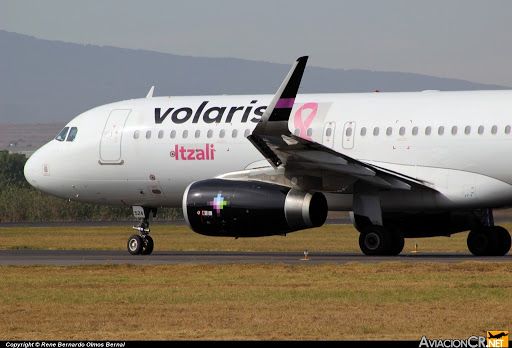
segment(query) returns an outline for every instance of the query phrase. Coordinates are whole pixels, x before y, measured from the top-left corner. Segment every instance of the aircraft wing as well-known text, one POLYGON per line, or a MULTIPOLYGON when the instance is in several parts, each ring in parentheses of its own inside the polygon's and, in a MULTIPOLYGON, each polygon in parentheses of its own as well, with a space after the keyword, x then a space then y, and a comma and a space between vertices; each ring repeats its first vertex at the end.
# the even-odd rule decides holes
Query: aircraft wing
POLYGON ((247 138, 263 155, 275 170, 282 167, 292 175, 327 176, 338 178, 338 187, 334 187, 335 190, 343 190, 356 181, 361 180, 370 185, 383 189, 391 189, 410 190, 412 186, 417 186, 431 189, 429 183, 357 160, 323 145, 292 134, 288 127, 288 122, 308 57, 301 57, 296 61, 277 92, 254 130, 247 138))

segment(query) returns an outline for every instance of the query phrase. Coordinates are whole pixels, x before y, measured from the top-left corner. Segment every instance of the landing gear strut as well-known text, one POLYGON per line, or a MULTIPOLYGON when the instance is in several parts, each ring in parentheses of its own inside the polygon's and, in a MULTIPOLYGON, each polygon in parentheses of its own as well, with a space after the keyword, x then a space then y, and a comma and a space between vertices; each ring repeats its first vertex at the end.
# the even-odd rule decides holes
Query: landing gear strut
POLYGON ((139 255, 137 254, 147 255, 151 254, 154 248, 154 244, 153 240, 149 235, 150 231, 149 226, 149 216, 152 212, 154 217, 156 214, 156 209, 146 207, 134 206, 133 209, 134 214, 139 220, 139 225, 132 228, 138 230, 140 234, 135 234, 131 236, 128 240, 127 245, 128 251, 133 255, 139 255))
POLYGON ((352 218, 357 230, 361 233, 359 239, 359 244, 363 253, 367 255, 391 255, 396 256, 403 250, 404 244, 404 237, 401 231, 393 225, 388 225, 384 226, 379 192, 377 188, 363 183, 357 183, 354 185, 353 208, 352 218))

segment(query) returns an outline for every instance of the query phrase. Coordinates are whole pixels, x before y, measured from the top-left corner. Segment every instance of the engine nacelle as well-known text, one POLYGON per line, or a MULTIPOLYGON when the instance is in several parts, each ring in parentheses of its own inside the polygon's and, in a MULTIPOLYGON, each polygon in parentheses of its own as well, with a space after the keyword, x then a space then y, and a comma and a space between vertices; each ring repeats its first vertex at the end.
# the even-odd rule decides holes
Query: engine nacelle
POLYGON ((209 179, 192 183, 185 191, 183 199, 183 212, 188 225, 197 233, 210 236, 252 237, 277 235, 308 228, 319 227, 325 222, 328 211, 326 198, 322 193, 314 192, 307 192, 273 184, 253 181, 237 181, 221 179, 209 179))

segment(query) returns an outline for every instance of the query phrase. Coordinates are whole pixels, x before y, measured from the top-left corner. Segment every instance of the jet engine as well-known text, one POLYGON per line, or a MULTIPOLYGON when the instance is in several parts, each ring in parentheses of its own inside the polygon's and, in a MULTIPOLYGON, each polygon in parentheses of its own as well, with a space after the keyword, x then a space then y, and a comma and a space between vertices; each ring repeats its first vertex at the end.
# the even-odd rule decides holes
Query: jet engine
POLYGON ((328 211, 326 197, 320 192, 308 192, 278 185, 254 181, 239 181, 220 179, 209 179, 192 183, 185 191, 183 199, 183 213, 188 224, 196 233, 212 236, 251 237, 277 235, 304 229, 322 226, 326 219, 328 211))

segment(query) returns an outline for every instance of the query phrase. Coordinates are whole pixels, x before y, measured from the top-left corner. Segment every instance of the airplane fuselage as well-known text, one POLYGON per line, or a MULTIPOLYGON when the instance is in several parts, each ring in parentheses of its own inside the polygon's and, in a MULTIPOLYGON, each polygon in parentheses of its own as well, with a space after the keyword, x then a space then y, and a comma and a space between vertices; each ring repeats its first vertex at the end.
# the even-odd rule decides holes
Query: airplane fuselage
MULTIPOLYGON (((383 209, 392 210, 407 208, 428 209, 506 207, 512 204, 512 151, 512 91, 439 92, 430 91, 415 93, 325 94, 298 95, 289 122, 289 131, 354 158, 428 183, 435 191, 419 194, 415 191, 381 192, 383 209)), ((68 123, 67 127, 78 129, 74 141, 53 140, 32 156, 25 172, 31 184, 50 194, 76 201, 104 204, 181 207, 184 189, 193 181, 215 177, 224 173, 259 167, 269 164, 246 138, 253 130, 270 100, 272 95, 244 96, 160 97, 130 100, 105 105, 83 113, 68 123)), ((334 187, 335 194, 328 194, 330 210, 351 210, 350 193, 334 187)))

